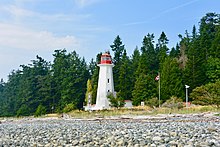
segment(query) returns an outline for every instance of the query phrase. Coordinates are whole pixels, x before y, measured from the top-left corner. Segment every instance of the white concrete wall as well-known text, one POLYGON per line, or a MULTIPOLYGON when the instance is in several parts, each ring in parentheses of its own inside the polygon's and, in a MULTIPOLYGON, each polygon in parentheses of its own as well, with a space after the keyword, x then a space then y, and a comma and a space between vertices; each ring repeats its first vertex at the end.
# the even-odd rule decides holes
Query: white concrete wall
POLYGON ((114 89, 113 74, 112 72, 113 64, 100 64, 98 65, 100 68, 99 73, 98 86, 97 93, 96 104, 95 109, 99 109, 99 110, 103 109, 107 109, 110 108, 110 104, 108 99, 107 96, 108 92, 114 93, 114 89))
POLYGON ((126 100, 124 101, 125 103, 124 107, 129 108, 133 107, 132 102, 131 100, 126 100))

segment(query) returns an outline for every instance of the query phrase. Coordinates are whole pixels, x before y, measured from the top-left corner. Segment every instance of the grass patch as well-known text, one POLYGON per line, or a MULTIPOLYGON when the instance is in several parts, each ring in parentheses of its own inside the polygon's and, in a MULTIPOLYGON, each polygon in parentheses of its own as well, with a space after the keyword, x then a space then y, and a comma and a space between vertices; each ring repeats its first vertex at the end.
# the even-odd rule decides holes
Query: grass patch
POLYGON ((164 107, 158 108, 153 108, 155 109, 145 106, 137 106, 139 107, 134 107, 130 109, 126 108, 114 109, 104 110, 88 112, 90 111, 81 111, 75 110, 68 113, 71 117, 78 118, 94 118, 101 117, 101 118, 118 116, 129 115, 137 116, 138 115, 148 115, 167 114, 190 114, 195 113, 214 112, 220 112, 220 110, 216 108, 218 107, 212 106, 193 106, 188 108, 176 109, 178 108, 173 109, 164 107))
POLYGON ((49 117, 61 117, 61 114, 54 113, 52 114, 47 114, 44 116, 49 117))
POLYGON ((77 111, 79 110, 72 111, 68 113, 69 115, 75 118, 86 118, 103 117, 119 116, 126 115, 145 115, 149 113, 152 109, 152 108, 146 106, 144 107, 138 106, 140 107, 135 107, 128 109, 129 108, 112 109, 107 110, 93 111, 92 112, 86 111, 77 111))

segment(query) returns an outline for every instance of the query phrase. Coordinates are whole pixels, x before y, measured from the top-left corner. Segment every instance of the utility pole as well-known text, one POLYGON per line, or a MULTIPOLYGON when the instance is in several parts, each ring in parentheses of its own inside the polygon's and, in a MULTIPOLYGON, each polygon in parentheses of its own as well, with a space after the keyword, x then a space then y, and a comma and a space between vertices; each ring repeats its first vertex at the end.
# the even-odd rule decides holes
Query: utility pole
POLYGON ((159 108, 160 106, 160 73, 158 71, 158 74, 155 79, 157 82, 158 80, 158 82, 159 86, 158 84, 159 97, 159 108))
POLYGON ((186 91, 186 108, 188 108, 188 88, 191 86, 185 85, 186 91))
POLYGON ((161 76, 160 78, 160 73, 158 73, 159 77, 159 109, 160 107, 160 80, 161 76))

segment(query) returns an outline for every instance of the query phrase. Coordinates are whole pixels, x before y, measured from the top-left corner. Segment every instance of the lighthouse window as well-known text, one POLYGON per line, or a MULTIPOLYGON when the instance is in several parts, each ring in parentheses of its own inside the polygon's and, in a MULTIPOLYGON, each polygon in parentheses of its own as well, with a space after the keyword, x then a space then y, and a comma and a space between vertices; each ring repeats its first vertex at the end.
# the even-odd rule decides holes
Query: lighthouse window
POLYGON ((107 79, 108 81, 109 84, 109 79, 107 79))
POLYGON ((110 91, 111 90, 108 90, 108 94, 110 91))
POLYGON ((112 59, 109 57, 102 57, 102 59, 103 61, 110 60, 112 59))

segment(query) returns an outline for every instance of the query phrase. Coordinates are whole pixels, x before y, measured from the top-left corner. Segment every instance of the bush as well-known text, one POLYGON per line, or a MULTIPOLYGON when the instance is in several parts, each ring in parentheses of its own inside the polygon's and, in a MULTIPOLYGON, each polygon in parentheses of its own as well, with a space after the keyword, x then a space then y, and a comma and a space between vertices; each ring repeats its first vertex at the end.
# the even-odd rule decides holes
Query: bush
POLYGON ((24 104, 19 108, 19 110, 17 112, 17 117, 22 116, 29 116, 30 114, 30 110, 28 106, 24 104))
POLYGON ((109 93, 111 94, 108 94, 107 98, 109 99, 110 105, 112 107, 117 107, 115 108, 122 107, 123 107, 125 103, 124 104, 124 100, 120 97, 116 96, 113 95, 113 93, 109 93))
POLYGON ((46 107, 41 104, 37 107, 37 108, 34 115, 36 117, 41 116, 46 114, 46 107))
POLYGON ((73 103, 69 103, 71 104, 68 104, 64 107, 63 112, 65 112, 66 113, 76 109, 76 107, 73 103))
POLYGON ((166 101, 166 102, 162 104, 162 107, 173 108, 171 109, 175 108, 179 109, 183 108, 183 103, 182 99, 178 98, 174 96, 171 97, 171 98, 166 101))
POLYGON ((220 80, 214 83, 211 83, 198 87, 195 88, 190 95, 190 96, 193 100, 194 105, 195 104, 206 105, 217 105, 218 108, 220 105, 220 80))
POLYGON ((159 105, 159 101, 157 97, 154 97, 150 99, 145 101, 145 103, 148 107, 149 106, 153 108, 154 107, 158 107, 159 105))

